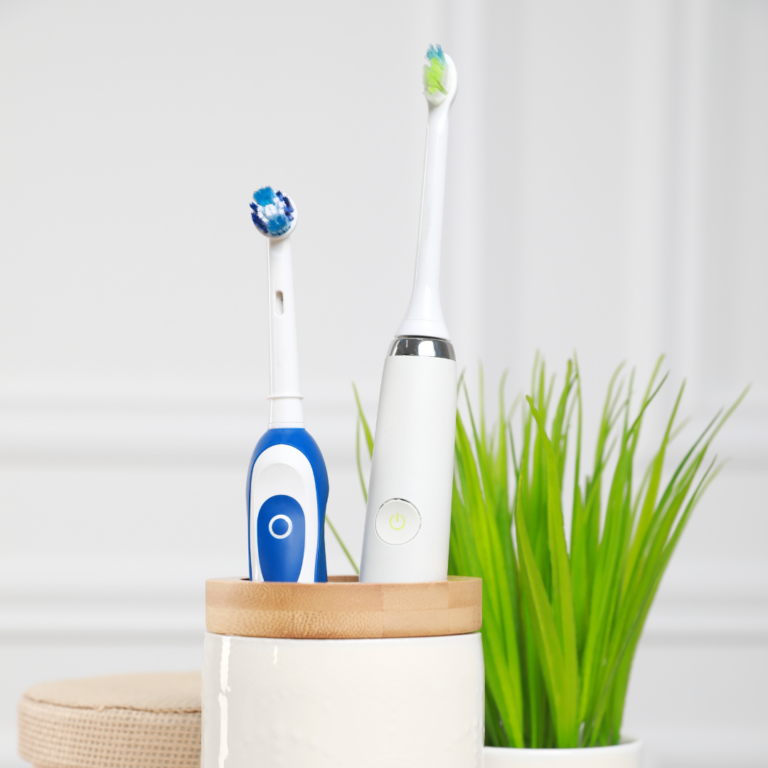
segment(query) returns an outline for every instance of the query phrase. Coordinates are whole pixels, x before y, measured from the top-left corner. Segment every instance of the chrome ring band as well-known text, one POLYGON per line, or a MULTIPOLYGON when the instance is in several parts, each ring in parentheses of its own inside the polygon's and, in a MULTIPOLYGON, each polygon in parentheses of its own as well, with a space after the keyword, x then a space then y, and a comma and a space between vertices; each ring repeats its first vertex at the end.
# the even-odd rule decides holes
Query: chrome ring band
POLYGON ((388 356, 417 356, 442 358, 455 361, 455 354, 453 346, 449 340, 426 337, 417 337, 405 336, 396 338, 390 344, 388 356))

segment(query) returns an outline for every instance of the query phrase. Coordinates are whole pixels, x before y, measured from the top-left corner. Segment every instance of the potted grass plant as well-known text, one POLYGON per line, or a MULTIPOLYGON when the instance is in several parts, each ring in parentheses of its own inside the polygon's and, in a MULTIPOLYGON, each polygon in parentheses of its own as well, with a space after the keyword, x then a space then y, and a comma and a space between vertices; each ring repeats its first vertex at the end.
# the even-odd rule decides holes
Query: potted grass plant
MULTIPOLYGON (((661 358, 638 402, 634 403, 634 373, 622 381, 620 368, 609 383, 590 465, 582 449, 582 395, 578 364, 570 362, 558 393, 541 360, 534 363, 530 394, 507 413, 502 380, 495 424, 488 429, 481 385, 479 408, 473 408, 465 382, 466 418, 458 412, 449 573, 483 578, 483 641, 486 669, 486 735, 485 768, 556 764, 632 768, 640 765, 640 742, 622 735, 623 712, 633 659, 650 608, 666 568, 694 508, 721 467, 707 456, 712 440, 745 395, 746 390, 726 412, 717 414, 674 467, 667 468, 668 448, 680 430, 677 423, 684 383, 647 467, 639 474, 636 465, 637 447, 646 414, 667 377, 659 381, 661 358), (566 468, 571 468, 572 486, 565 487, 566 468), (569 514, 569 537, 566 533, 566 510, 569 514)), ((357 397, 359 420, 357 439, 358 472, 365 495, 361 434, 370 457, 374 445, 371 432, 357 397)))

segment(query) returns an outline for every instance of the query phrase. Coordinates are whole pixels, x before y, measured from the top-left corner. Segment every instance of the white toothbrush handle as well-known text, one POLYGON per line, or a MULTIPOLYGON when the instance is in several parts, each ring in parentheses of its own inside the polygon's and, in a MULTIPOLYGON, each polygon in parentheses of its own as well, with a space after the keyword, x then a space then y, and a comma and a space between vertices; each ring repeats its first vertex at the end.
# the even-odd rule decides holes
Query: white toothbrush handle
POLYGON ((385 361, 377 419, 361 565, 360 580, 364 582, 413 582, 446 580, 450 530, 457 395, 457 371, 455 360, 437 357, 390 356, 385 361))
POLYGON ((271 403, 270 418, 270 428, 299 427, 304 426, 302 400, 300 389, 294 293, 290 237, 278 240, 268 239, 269 267, 270 355, 270 399, 271 403))

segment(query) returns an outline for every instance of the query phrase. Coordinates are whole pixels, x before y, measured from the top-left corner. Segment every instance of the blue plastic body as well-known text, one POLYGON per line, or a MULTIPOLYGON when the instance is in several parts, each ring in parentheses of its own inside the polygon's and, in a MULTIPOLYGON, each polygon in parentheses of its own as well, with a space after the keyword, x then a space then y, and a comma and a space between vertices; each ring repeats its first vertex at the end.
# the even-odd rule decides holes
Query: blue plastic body
POLYGON ((288 445, 300 451, 308 460, 314 477, 317 500, 318 532, 314 574, 314 582, 327 582, 327 572, 324 535, 326 509, 329 491, 328 474, 320 449, 309 433, 304 428, 278 428, 268 430, 257 443, 249 465, 246 490, 249 560, 249 580, 253 578, 253 559, 257 556, 264 581, 298 581, 305 545, 305 529, 304 512, 296 499, 286 495, 273 495, 263 503, 261 509, 270 514, 259 514, 260 510, 251 510, 251 489, 253 468, 260 455, 270 447, 278 445, 288 445), (251 514, 257 514, 259 553, 251 550, 251 514), (265 535, 271 522, 274 528, 270 535, 265 535), (280 538, 290 529, 290 534, 280 538))

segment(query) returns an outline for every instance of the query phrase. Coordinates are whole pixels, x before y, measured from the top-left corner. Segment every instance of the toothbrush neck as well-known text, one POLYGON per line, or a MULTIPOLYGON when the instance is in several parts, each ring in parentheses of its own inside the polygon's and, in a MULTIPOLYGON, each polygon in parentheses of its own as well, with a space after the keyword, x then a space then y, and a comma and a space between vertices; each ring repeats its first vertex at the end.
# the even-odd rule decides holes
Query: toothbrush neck
POLYGON ((450 339, 443 317, 440 299, 440 266, 448 137, 448 114, 451 103, 447 101, 440 105, 429 107, 422 205, 417 258, 413 292, 407 313, 398 331, 397 336, 429 336, 450 339))
POLYGON ((290 238, 279 240, 268 240, 270 355, 270 428, 291 427, 304 427, 302 397, 300 392, 294 293, 291 255, 290 238))

